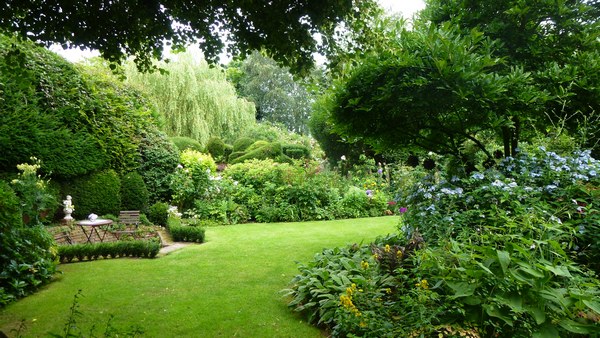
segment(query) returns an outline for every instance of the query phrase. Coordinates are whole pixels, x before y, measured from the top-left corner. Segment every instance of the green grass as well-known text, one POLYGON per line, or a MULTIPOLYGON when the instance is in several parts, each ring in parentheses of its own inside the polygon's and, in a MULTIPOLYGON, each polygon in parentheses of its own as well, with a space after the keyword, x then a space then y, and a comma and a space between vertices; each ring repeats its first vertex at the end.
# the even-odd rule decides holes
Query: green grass
POLYGON ((322 333, 288 309, 280 291, 285 288, 297 272, 296 261, 306 262, 324 248, 369 241, 378 236, 394 232, 399 219, 395 217, 319 222, 254 224, 207 228, 207 243, 187 247, 156 259, 117 259, 60 265, 59 270, 63 272, 56 280, 35 294, 19 301, 0 311, 0 329, 8 334, 24 319, 27 330, 23 334, 27 337, 44 337, 48 332, 61 333, 74 295, 81 289, 80 310, 84 315, 78 323, 84 332, 88 332, 93 323, 100 328, 95 331, 100 334, 110 315, 114 315, 113 323, 118 329, 136 325, 144 329, 144 337, 322 337, 322 333))

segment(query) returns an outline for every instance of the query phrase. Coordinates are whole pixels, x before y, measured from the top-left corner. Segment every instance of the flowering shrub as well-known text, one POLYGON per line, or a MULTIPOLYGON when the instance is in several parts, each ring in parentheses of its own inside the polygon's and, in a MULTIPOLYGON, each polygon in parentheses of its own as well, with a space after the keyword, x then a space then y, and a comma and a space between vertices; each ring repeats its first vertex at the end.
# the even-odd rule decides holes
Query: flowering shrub
POLYGON ((516 337, 549 336, 573 337, 597 335, 600 331, 600 283, 595 275, 582 264, 597 269, 599 216, 595 206, 595 198, 599 196, 599 163, 585 151, 566 157, 541 148, 503 161, 494 169, 474 173, 465 178, 449 177, 444 173, 429 173, 397 202, 403 212, 402 237, 377 240, 376 244, 352 248, 354 264, 345 263, 345 254, 327 258, 326 263, 340 261, 343 267, 324 269, 319 255, 311 265, 301 267, 301 274, 294 279, 292 307, 316 316, 331 328, 333 336, 417 337, 422 336, 516 337), (382 292, 362 280, 373 281, 384 279, 389 290, 382 292))
POLYGON ((28 219, 27 223, 33 220, 35 225, 40 222, 40 213, 44 211, 54 211, 59 203, 57 197, 50 192, 48 186, 48 182, 37 173, 41 166, 41 161, 34 157, 32 157, 33 164, 24 163, 16 166, 21 171, 16 179, 12 180, 12 187, 14 191, 19 198, 21 207, 22 214, 28 219))
POLYGON ((43 225, 36 223, 24 225, 22 219, 20 201, 7 183, 0 181, 0 303, 0 307, 27 295, 51 279, 55 269, 55 249, 53 240, 43 225))
POLYGON ((430 174, 417 184, 402 203, 410 206, 405 215, 405 231, 409 233, 418 228, 427 241, 435 241, 442 238, 467 236, 497 227, 506 229, 507 220, 520 221, 533 221, 552 224, 564 224, 569 233, 579 232, 578 238, 572 238, 573 249, 579 242, 588 243, 586 236, 599 231, 589 222, 582 222, 591 199, 600 183, 600 162, 592 158, 589 151, 577 152, 572 157, 562 157, 541 147, 530 154, 522 153, 516 158, 509 158, 502 161, 497 168, 481 172, 473 172, 469 178, 446 177, 442 174, 430 174), (589 232, 584 236, 588 224, 589 232))
POLYGON ((185 210, 193 207, 194 201, 207 196, 212 185, 211 180, 212 175, 216 173, 216 164, 210 154, 204 154, 197 151, 188 149, 182 152, 180 156, 181 163, 174 172, 171 177, 171 188, 173 192, 173 202, 178 206, 180 210, 185 210))

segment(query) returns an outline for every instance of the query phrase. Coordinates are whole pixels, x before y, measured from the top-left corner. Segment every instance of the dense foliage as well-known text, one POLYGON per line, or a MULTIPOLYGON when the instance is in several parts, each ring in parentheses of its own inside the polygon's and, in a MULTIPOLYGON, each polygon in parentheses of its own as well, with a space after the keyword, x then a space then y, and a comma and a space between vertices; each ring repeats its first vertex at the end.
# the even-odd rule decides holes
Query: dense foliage
POLYGON ((0 91, 2 99, 0 103, 0 143, 0 151, 3 155, 0 161, 0 171, 15 171, 15 164, 25 162, 34 155, 44 162, 43 172, 51 172, 55 175, 69 177, 82 174, 106 166, 108 154, 101 151, 99 144, 100 140, 84 131, 92 127, 89 119, 95 116, 90 104, 94 101, 82 77, 72 65, 49 51, 0 35, 0 91))
POLYGON ((166 201, 170 200, 172 193, 170 186, 171 175, 175 170, 179 161, 179 152, 173 143, 162 133, 149 131, 143 135, 140 144, 139 153, 140 151, 140 163, 138 171, 142 176, 150 194, 150 203, 155 203, 161 201, 166 201))
POLYGON ((326 251, 307 266, 301 265, 301 274, 294 279, 290 294, 293 298, 290 306, 307 313, 314 321, 329 326, 335 336, 411 336, 426 335, 509 336, 513 337, 594 335, 600 333, 600 305, 597 301, 600 291, 598 278, 597 211, 593 202, 599 182, 600 166, 586 151, 564 156, 541 148, 521 152, 518 157, 505 159, 496 167, 461 178, 440 172, 431 172, 406 192, 399 194, 398 204, 403 212, 402 237, 382 239, 371 245, 326 251))
POLYGON ((26 225, 22 222, 23 201, 18 198, 9 185, 0 180, 0 245, 1 249, 0 254, 0 307, 27 295, 46 283, 50 281, 55 271, 55 256, 53 250, 53 240, 41 223, 36 219, 26 225))
MULTIPOLYGON (((119 62, 127 56, 135 56, 136 63, 143 69, 151 68, 153 58, 161 58, 165 46, 164 41, 178 49, 191 43, 199 43, 208 59, 215 60, 224 49, 233 55, 263 48, 269 51, 276 60, 304 69, 313 64, 313 55, 318 45, 312 35, 318 33, 328 37, 334 35, 336 25, 344 23, 350 26, 354 23, 362 23, 364 10, 376 6, 374 1, 301 0, 293 3, 283 2, 270 3, 267 7, 263 3, 245 2, 236 3, 181 1, 164 0, 159 3, 133 2, 112 2, 94 1, 83 5, 66 1, 51 2, 21 1, 10 0, 0 5, 0 32, 16 32, 23 37, 49 44, 58 43, 66 47, 85 47, 99 50, 105 59, 119 62), (110 18, 110 25, 102 18, 110 18)), ((336 41, 332 39, 323 39, 323 44, 331 46, 336 41)))
POLYGON ((297 221, 375 216, 380 216, 390 212, 389 196, 384 188, 389 186, 385 179, 374 171, 369 174, 357 177, 352 182, 333 172, 322 172, 317 163, 309 161, 293 163, 279 163, 269 159, 260 161, 256 159, 228 166, 220 175, 209 175, 205 195, 196 197, 193 207, 183 209, 185 215, 201 219, 211 219, 223 224, 233 224, 254 220, 260 222, 297 221))
MULTIPOLYGON (((523 69, 539 89, 550 95, 545 103, 545 109, 537 111, 529 109, 528 104, 509 112, 512 122, 503 126, 503 134, 508 141, 518 141, 520 133, 526 131, 526 124, 532 123, 542 130, 550 121, 555 125, 561 124, 573 134, 582 137, 587 147, 594 147, 599 132, 597 123, 600 100, 598 69, 600 25, 600 10, 596 1, 577 0, 556 2, 546 1, 531 3, 509 0, 495 1, 492 5, 479 2, 447 1, 429 1, 424 14, 424 19, 438 26, 450 24, 464 35, 476 29, 491 40, 500 42, 495 49, 490 51, 492 56, 504 60, 495 70, 504 75, 512 73, 515 68, 523 69)), ((507 96, 514 94, 509 92, 507 96)))
POLYGON ((198 151, 202 151, 203 149, 202 145, 197 141, 194 139, 188 137, 182 136, 177 136, 173 137, 168 138, 177 148, 180 152, 189 149, 198 151))

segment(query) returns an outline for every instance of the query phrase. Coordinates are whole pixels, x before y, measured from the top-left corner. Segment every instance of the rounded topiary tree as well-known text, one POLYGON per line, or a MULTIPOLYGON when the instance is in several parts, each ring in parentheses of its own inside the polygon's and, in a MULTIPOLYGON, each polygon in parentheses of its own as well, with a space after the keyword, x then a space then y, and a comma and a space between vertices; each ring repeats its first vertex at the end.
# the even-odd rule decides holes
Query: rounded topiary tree
POLYGON ((217 162, 221 162, 224 160, 226 148, 226 144, 225 143, 221 138, 217 137, 212 137, 208 140, 205 151, 210 154, 217 162))
POLYGON ((136 172, 131 172, 121 177, 121 210, 139 210, 143 212, 147 212, 149 201, 149 193, 141 175, 136 172))
POLYGON ((121 202, 121 182, 118 176, 114 170, 107 170, 80 177, 75 179, 65 187, 65 194, 71 195, 75 206, 73 216, 77 219, 82 219, 93 213, 98 215, 111 214, 115 215, 119 213, 121 202))
POLYGON ((148 214, 148 220, 154 224, 162 226, 167 226, 168 217, 169 211, 169 204, 162 202, 158 202, 150 206, 148 214))
POLYGON ((170 137, 169 140, 174 143, 174 144, 178 149, 180 152, 189 149, 198 151, 202 151, 203 149, 202 145, 196 140, 189 137, 182 137, 178 136, 176 137, 170 137))
POLYGON ((252 138, 248 137, 241 137, 234 141, 233 146, 233 152, 242 152, 244 151, 254 143, 256 142, 256 140, 252 138))

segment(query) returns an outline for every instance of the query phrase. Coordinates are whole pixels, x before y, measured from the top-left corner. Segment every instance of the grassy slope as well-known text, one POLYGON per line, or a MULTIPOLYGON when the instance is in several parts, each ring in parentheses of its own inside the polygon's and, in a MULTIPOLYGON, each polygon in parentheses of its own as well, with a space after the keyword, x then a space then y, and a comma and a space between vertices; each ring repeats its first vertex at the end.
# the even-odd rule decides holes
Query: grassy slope
POLYGON ((137 324, 145 330, 144 337, 174 337, 178 336, 217 337, 320 337, 319 331, 288 310, 279 291, 286 287, 297 271, 295 261, 306 262, 324 248, 371 240, 377 236, 393 232, 398 221, 396 217, 320 222, 266 224, 248 224, 207 229, 207 243, 184 248, 161 258, 149 260, 118 259, 61 265, 59 269, 64 272, 56 281, 37 293, 9 306, 0 312, 0 330, 9 333, 22 319, 26 319, 25 337, 42 337, 48 332, 61 333, 74 295, 81 289, 80 310, 84 315, 78 324, 86 333, 94 322, 99 328, 106 324, 110 314, 114 315, 113 324, 120 329, 137 324))

